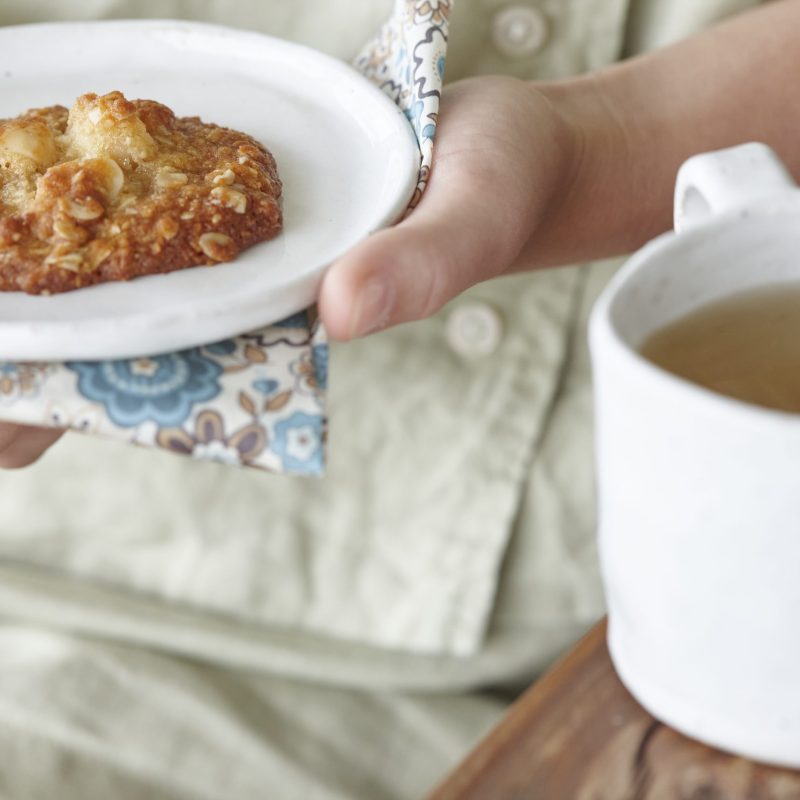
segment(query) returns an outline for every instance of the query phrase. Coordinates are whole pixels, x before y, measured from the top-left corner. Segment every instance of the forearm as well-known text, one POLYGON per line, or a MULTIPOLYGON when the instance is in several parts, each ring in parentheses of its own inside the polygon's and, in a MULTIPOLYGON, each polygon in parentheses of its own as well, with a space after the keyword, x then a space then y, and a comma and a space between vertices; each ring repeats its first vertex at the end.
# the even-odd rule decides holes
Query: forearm
POLYGON ((672 194, 677 168, 690 155, 753 140, 765 141, 775 149, 796 177, 800 177, 800 101, 795 86, 800 77, 800 0, 781 0, 739 17, 673 47, 622 63, 595 75, 534 87, 544 92, 574 134, 566 144, 561 183, 549 210, 516 266, 564 264, 628 252, 671 226, 672 194))

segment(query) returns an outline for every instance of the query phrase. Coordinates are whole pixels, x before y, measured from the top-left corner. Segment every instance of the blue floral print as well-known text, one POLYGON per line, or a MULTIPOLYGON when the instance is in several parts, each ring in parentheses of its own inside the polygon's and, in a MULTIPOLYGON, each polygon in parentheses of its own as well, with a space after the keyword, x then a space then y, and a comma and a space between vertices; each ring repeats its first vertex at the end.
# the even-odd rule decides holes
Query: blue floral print
POLYGON ((279 381, 272 379, 259 379, 254 381, 252 385, 255 390, 267 396, 272 394, 278 389, 280 385, 279 381))
POLYGON ((424 110, 424 104, 421 100, 417 100, 408 108, 404 110, 404 114, 411 124, 414 129, 418 139, 422 138, 421 123, 421 116, 424 110))
POLYGON ((207 345, 204 346, 204 349, 213 355, 220 356, 228 356, 233 354, 236 350, 236 342, 231 339, 207 345))
POLYGON ((312 347, 312 356, 317 386, 319 390, 323 391, 327 390, 328 384, 329 348, 328 344, 319 344, 312 347))
POLYGON ((288 418, 275 424, 275 436, 271 444, 271 450, 282 458, 284 471, 308 474, 321 474, 323 470, 323 416, 296 412, 288 418))
POLYGON ((275 327, 284 328, 308 328, 308 320, 306 312, 299 312, 283 320, 274 324, 275 327))
POLYGON ((219 378, 223 371, 220 365, 201 354, 198 347, 173 354, 134 359, 99 362, 68 362, 66 366, 78 374, 78 390, 85 398, 102 404, 111 420, 120 427, 132 427, 150 420, 163 427, 180 426, 189 416, 195 404, 213 399, 221 392, 219 378))

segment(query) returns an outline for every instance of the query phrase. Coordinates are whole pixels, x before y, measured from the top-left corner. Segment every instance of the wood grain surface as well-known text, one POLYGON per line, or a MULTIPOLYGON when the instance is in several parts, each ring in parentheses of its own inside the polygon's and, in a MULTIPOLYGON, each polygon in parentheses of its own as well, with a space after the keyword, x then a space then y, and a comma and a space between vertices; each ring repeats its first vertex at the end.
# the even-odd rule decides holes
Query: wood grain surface
POLYGON ((606 646, 606 624, 601 622, 571 652, 514 704, 504 720, 430 796, 427 800, 800 800, 800 772, 764 766, 721 752, 688 739, 653 719, 631 696, 616 677, 606 646))

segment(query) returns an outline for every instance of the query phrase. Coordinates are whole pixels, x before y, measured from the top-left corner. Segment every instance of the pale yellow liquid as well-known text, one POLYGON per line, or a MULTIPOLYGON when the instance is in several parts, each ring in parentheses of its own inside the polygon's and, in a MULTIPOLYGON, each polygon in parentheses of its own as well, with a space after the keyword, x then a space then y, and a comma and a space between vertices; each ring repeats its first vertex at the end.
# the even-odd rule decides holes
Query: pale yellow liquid
POLYGON ((792 283, 732 295, 706 305, 659 330, 646 340, 640 351, 646 358, 671 372, 717 392, 751 403, 791 412, 800 412, 800 284, 792 283))

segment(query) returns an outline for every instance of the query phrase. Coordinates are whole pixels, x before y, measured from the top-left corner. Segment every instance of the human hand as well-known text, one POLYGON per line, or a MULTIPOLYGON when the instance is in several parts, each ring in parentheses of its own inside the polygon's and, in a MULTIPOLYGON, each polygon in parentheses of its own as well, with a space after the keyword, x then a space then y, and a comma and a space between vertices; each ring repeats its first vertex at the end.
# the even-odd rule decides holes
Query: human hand
MULTIPOLYGON (((348 340, 391 325, 429 316, 457 294, 476 283, 501 274, 512 268, 542 217, 563 190, 573 143, 570 129, 544 95, 525 82, 507 78, 479 78, 452 84, 445 89, 431 181, 415 213, 393 228, 378 232, 348 253, 331 268, 322 286, 320 304, 322 318, 333 339, 348 340)), ((0 469, 29 466, 56 441, 64 431, 0 423, 0 469)))
POLYGON ((9 423, 0 423, 0 468, 9 469, 25 467, 37 460, 63 433, 61 429, 45 428, 40 428, 9 423))
POLYGON ((378 232, 344 255, 326 274, 320 294, 320 314, 332 339, 347 340, 402 322, 425 318, 472 284, 512 271, 581 262, 630 252, 671 227, 675 176, 681 163, 691 155, 749 141, 763 141, 777 151, 794 176, 800 178, 800 154, 796 134, 800 113, 785 103, 785 76, 795 74, 800 58, 792 43, 800 30, 800 0, 768 4, 735 17, 683 42, 593 73, 547 84, 504 78, 475 78, 448 85, 443 93, 430 183, 417 209, 397 226, 378 232))
POLYGON ((580 262, 629 253, 672 226, 674 178, 682 162, 696 153, 756 140, 772 146, 800 181, 800 152, 796 137, 800 111, 786 102, 785 77, 796 73, 800 57, 792 43, 800 31, 800 1, 764 4, 677 44, 592 73, 544 85, 507 78, 476 78, 448 85, 444 90, 430 183, 417 209, 398 226, 376 233, 333 264, 323 280, 320 299, 320 315, 333 339, 347 340, 402 322, 427 317, 471 284, 511 271, 580 262))
POLYGON ((418 207, 403 221, 366 239, 332 266, 322 284, 319 305, 321 317, 332 339, 349 340, 397 324, 430 316, 456 295, 474 284, 518 268, 516 264, 544 216, 558 205, 562 193, 567 194, 579 144, 574 129, 535 85, 511 78, 482 77, 451 84, 444 89, 430 182, 418 207))

